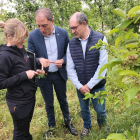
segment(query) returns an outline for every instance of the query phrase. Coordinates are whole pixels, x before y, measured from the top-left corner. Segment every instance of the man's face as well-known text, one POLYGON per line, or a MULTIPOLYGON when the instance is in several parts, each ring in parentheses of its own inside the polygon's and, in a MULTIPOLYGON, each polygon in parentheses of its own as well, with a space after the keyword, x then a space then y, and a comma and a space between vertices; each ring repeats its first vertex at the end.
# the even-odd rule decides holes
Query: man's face
POLYGON ((77 18, 73 17, 70 19, 70 28, 72 32, 75 36, 77 38, 82 38, 83 34, 82 24, 79 24, 76 19, 77 18))
POLYGON ((46 17, 42 16, 40 17, 36 17, 36 23, 39 29, 43 35, 44 36, 50 36, 52 34, 53 30, 54 19, 51 20, 53 21, 48 21, 46 17))

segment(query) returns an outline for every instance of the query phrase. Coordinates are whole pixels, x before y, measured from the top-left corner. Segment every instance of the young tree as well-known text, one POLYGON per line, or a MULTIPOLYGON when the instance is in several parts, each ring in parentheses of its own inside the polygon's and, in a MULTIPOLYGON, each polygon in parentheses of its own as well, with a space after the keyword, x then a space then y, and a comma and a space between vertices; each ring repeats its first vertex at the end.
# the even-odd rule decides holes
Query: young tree
MULTIPOLYGON (((127 15, 125 12, 118 8, 114 9, 113 11, 115 14, 120 16, 123 20, 116 28, 111 30, 110 33, 115 33, 117 32, 119 36, 117 38, 115 42, 115 46, 112 46, 105 43, 100 40, 99 41, 96 45, 89 49, 96 48, 100 49, 100 47, 104 45, 108 51, 108 52, 112 54, 113 59, 112 59, 106 64, 102 66, 99 72, 99 77, 102 72, 107 68, 110 69, 107 71, 112 70, 116 75, 116 79, 113 80, 118 82, 118 86, 117 84, 118 89, 122 89, 122 91, 118 96, 118 100, 117 105, 119 105, 123 101, 126 107, 127 108, 134 105, 140 105, 140 82, 139 84, 140 76, 140 59, 139 54, 140 50, 139 45, 140 47, 140 39, 139 41, 140 35, 139 37, 140 31, 139 32, 140 22, 140 6, 136 6, 134 7, 128 11, 127 15), (123 80, 126 76, 128 80, 129 78, 129 84, 123 80), (119 96, 123 97, 124 98, 119 98, 119 96)), ((130 140, 138 140, 140 139, 139 134, 137 129, 135 133, 136 134, 133 135, 132 136, 128 130, 124 132, 124 135, 120 134, 110 134, 107 138, 106 140, 112 139, 116 140, 118 139, 125 140, 129 139, 130 140)), ((93 97, 93 95, 89 93, 86 93, 85 98, 85 99, 89 98, 99 98, 101 104, 103 103, 103 99, 107 93, 108 92, 100 92, 102 93, 98 93, 93 97)))

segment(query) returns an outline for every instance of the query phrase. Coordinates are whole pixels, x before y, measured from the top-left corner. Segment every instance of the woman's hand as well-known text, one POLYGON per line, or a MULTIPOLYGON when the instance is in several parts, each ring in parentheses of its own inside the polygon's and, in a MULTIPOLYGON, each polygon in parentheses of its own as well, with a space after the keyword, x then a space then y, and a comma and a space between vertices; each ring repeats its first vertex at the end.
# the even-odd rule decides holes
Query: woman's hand
POLYGON ((32 79, 37 73, 38 75, 38 73, 32 70, 30 70, 26 71, 26 72, 28 79, 32 79))
POLYGON ((43 70, 38 69, 36 70, 37 74, 38 75, 45 74, 45 71, 43 70))

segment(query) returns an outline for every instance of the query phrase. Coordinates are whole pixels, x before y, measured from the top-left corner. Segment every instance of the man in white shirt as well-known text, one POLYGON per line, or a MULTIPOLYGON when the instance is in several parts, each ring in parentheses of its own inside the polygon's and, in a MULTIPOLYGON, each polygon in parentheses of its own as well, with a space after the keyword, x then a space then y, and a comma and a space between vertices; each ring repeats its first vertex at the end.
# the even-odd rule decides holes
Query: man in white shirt
MULTIPOLYGON (((102 34, 94 31, 88 25, 88 20, 85 14, 80 12, 76 12, 71 16, 70 21, 70 28, 75 36, 69 43, 67 50, 67 70, 68 76, 72 83, 76 86, 77 90, 77 94, 79 99, 81 111, 81 113, 84 123, 84 128, 81 134, 81 138, 87 135, 89 131, 90 128, 92 127, 91 122, 91 117, 89 107, 89 99, 85 100, 81 100, 85 97, 84 94, 88 92, 95 94, 95 92, 101 91, 105 90, 105 87, 106 79, 98 79, 98 74, 101 67, 108 62, 108 54, 103 45, 101 49, 97 49, 95 48, 89 51, 89 48, 96 45, 94 44, 98 43, 99 38, 100 39, 107 43, 106 37, 102 34)), ((95 110, 97 113, 97 120, 98 124, 100 127, 105 125, 106 123, 106 114, 105 103, 102 105, 99 103, 97 97, 96 99, 92 99, 93 106, 95 110)), ((106 73, 107 70, 104 70, 100 76, 105 77, 106 73)))

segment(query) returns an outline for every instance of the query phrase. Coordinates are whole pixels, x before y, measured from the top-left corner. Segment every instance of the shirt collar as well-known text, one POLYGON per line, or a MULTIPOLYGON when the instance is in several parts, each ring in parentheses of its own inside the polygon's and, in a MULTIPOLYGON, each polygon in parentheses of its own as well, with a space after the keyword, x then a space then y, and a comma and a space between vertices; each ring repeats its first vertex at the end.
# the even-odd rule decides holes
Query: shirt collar
POLYGON ((44 40, 45 38, 49 38, 54 34, 55 34, 55 26, 53 24, 53 31, 51 35, 51 36, 44 36, 44 40))
POLYGON ((90 31, 86 39, 84 40, 82 40, 81 38, 77 38, 81 41, 83 41, 88 40, 91 30, 90 31))
POLYGON ((55 34, 55 26, 53 24, 53 33, 51 34, 55 34))

